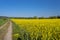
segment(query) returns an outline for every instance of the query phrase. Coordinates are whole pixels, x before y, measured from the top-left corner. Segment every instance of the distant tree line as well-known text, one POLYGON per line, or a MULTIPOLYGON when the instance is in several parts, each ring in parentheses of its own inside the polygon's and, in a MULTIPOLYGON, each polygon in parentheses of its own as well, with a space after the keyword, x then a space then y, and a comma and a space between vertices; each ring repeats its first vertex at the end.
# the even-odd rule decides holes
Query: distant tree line
POLYGON ((7 20, 9 18, 5 16, 0 16, 0 19, 7 20))
POLYGON ((8 17, 10 18, 21 19, 60 19, 60 16, 56 16, 44 17, 39 17, 35 16, 33 17, 8 17))
POLYGON ((60 16, 56 16, 44 17, 36 17, 38 16, 30 17, 12 17, 0 16, 0 19, 3 19, 1 18, 6 19, 10 18, 19 19, 60 19, 60 16))

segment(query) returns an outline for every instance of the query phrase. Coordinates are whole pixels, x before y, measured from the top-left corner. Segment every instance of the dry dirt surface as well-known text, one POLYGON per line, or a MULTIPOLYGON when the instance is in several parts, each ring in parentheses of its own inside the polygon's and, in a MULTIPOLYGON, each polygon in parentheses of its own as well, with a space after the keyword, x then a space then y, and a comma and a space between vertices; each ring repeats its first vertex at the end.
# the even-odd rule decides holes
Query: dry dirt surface
POLYGON ((12 40, 12 22, 10 22, 10 27, 9 25, 8 30, 5 36, 4 35, 4 40, 12 40))

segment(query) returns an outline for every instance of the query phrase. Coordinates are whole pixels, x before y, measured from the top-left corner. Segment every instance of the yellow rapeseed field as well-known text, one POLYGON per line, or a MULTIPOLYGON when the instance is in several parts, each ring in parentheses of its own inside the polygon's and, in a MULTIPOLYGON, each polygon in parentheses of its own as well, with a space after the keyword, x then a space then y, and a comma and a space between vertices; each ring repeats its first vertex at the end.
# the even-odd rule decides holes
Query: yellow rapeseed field
POLYGON ((60 19, 11 19, 15 24, 19 25, 20 30, 18 31, 21 31, 17 34, 19 34, 21 39, 24 40, 60 40, 60 19))

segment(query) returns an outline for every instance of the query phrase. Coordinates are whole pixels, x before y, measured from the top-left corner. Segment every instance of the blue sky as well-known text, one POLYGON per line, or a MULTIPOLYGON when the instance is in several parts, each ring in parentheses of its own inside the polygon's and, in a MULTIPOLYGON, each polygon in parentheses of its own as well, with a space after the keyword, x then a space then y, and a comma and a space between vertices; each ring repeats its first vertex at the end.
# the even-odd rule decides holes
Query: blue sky
POLYGON ((42 16, 46 16, 44 17, 51 16, 60 15, 60 0, 0 0, 0 16, 6 16, 19 17, 24 17, 37 16, 41 17, 42 16))

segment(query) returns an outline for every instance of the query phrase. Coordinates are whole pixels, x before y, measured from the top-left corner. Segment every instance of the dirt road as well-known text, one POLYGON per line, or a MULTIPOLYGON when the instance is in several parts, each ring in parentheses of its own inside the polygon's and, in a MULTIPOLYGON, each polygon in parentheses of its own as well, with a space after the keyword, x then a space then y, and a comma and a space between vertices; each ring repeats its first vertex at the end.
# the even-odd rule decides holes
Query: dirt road
POLYGON ((12 40, 12 23, 10 21, 10 27, 9 25, 8 30, 4 38, 4 40, 12 40))

